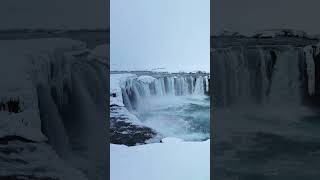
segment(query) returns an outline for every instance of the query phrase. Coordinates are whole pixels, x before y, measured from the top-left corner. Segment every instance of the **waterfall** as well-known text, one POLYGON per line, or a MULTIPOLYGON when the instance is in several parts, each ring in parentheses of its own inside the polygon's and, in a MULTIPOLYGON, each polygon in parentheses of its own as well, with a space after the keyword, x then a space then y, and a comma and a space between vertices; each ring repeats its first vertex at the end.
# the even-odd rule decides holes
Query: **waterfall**
POLYGON ((156 95, 162 96, 163 94, 164 96, 163 87, 162 81, 157 79, 158 80, 155 80, 154 84, 155 82, 155 89, 156 95))
POLYGON ((171 77, 167 77, 168 81, 168 86, 167 87, 169 96, 170 95, 175 95, 175 94, 174 79, 171 77))
POLYGON ((214 60, 212 62, 214 67, 213 72, 214 83, 213 90, 214 102, 216 106, 238 106, 260 104, 272 104, 277 105, 291 103, 297 104, 301 102, 303 78, 303 68, 307 68, 308 76, 308 91, 311 95, 314 91, 314 65, 312 55, 305 53, 305 57, 301 56, 303 52, 303 48, 286 46, 268 47, 251 46, 253 47, 244 47, 219 48, 214 51, 212 55, 214 60))
POLYGON ((273 70, 273 74, 270 92, 269 96, 271 104, 276 104, 289 102, 294 104, 300 103, 300 85, 301 83, 299 79, 299 58, 298 51, 292 48, 291 48, 286 51, 277 55, 279 56, 276 62, 273 70))
POLYGON ((252 98, 250 94, 251 92, 252 81, 249 80, 253 77, 250 77, 250 69, 249 71, 250 65, 248 60, 244 57, 244 53, 242 49, 238 50, 235 50, 227 48, 225 49, 220 49, 216 51, 213 55, 214 62, 212 62, 214 67, 213 72, 214 83, 213 93, 215 98, 215 102, 220 105, 225 106, 233 103, 242 102, 246 102, 251 101, 252 98))
POLYGON ((267 70, 266 72, 267 66, 267 59, 269 58, 269 54, 266 54, 262 48, 259 48, 259 54, 261 58, 260 59, 260 65, 261 81, 261 101, 265 101, 267 98, 267 90, 269 86, 269 80, 267 76, 267 70))
POLYGON ((205 86, 203 77, 199 76, 201 77, 197 78, 194 92, 192 93, 199 95, 203 95, 205 91, 204 90, 204 84, 205 86))
POLYGON ((190 88, 190 93, 194 92, 194 79, 191 75, 189 78, 190 84, 191 85, 190 88))
POLYGON ((126 91, 127 90, 122 89, 122 94, 124 106, 125 105, 129 111, 132 110, 132 106, 128 95, 126 91))
POLYGON ((205 92, 207 92, 208 94, 209 90, 209 81, 208 76, 203 77, 205 78, 205 92))
POLYGON ((304 52, 306 61, 308 81, 308 90, 309 94, 313 95, 315 92, 315 66, 314 57, 313 59, 314 54, 318 54, 317 49, 315 53, 313 49, 311 46, 308 46, 304 48, 304 52))
POLYGON ((171 75, 163 77, 155 78, 150 82, 150 77, 148 81, 144 81, 143 78, 139 79, 139 78, 128 79, 125 83, 124 87, 122 87, 122 97, 124 105, 130 110, 137 109, 141 104, 144 98, 152 96, 175 96, 198 95, 203 95, 209 91, 209 77, 206 75, 186 75, 176 76, 171 75))

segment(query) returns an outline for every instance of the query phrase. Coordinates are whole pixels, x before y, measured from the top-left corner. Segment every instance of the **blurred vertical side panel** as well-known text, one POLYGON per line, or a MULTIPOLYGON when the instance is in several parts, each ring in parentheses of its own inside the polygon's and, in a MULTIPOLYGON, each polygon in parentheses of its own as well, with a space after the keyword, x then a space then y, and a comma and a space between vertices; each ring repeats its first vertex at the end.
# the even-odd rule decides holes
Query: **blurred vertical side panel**
POLYGON ((108 180, 109 172, 108 119, 109 85, 109 0, 70 0, 42 1, 38 0, 30 1, 2 0, 0 4, 0 54, 1 61, 0 73, 0 179, 10 179, 14 180, 29 179, 67 180, 71 179, 84 180, 108 180))
POLYGON ((319 14, 318 8, 320 2, 311 0, 307 1, 287 0, 280 1, 272 0, 263 0, 259 1, 251 0, 238 1, 234 0, 214 0, 211 13, 211 52, 212 94, 214 133, 212 155, 213 179, 243 180, 258 179, 319 179, 320 174, 317 168, 320 164, 319 102, 319 40, 320 24, 314 21, 319 14))

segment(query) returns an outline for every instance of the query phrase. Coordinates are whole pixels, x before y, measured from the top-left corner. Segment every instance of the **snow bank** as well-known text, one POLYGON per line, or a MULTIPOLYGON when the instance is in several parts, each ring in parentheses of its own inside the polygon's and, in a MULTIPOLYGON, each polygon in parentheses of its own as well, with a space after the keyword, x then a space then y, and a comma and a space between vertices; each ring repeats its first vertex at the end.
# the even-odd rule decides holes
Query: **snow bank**
POLYGON ((210 140, 202 142, 184 142, 174 138, 165 138, 162 143, 158 143, 143 145, 129 147, 122 145, 118 145, 110 144, 110 180, 164 180, 210 180, 210 140))

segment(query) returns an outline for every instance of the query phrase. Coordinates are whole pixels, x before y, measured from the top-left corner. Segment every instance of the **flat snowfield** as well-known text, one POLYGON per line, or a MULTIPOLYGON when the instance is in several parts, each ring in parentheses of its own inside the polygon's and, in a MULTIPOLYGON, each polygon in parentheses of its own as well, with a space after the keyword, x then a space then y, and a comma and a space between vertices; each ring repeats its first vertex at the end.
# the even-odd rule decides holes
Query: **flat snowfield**
POLYGON ((124 145, 120 145, 110 144, 110 180, 210 180, 210 140, 199 142, 185 142, 179 139, 173 138, 165 138, 162 143, 158 143, 128 147, 124 145))

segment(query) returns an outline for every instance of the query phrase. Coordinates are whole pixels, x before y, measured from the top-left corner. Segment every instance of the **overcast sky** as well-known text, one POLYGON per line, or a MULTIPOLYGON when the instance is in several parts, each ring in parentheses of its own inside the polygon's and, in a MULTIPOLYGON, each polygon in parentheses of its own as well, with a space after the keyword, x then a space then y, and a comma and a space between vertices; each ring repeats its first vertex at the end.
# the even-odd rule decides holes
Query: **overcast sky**
POLYGON ((108 6, 107 0, 0 0, 0 29, 17 28, 59 28, 64 29, 87 28, 107 28, 109 24, 108 17, 109 17, 108 6))
POLYGON ((286 28, 291 28, 303 30, 309 33, 316 34, 320 34, 320 24, 319 20, 320 14, 320 0, 214 0, 212 6, 212 17, 213 25, 212 32, 216 32, 222 29, 228 29, 244 33, 250 33, 257 30, 263 29, 286 28))
POLYGON ((110 28, 111 30, 110 38, 111 54, 111 70, 150 70, 154 68, 164 68, 168 71, 185 71, 204 70, 209 72, 210 66, 209 48, 210 44, 209 40, 210 34, 210 0, 131 0, 111 0, 110 28))

